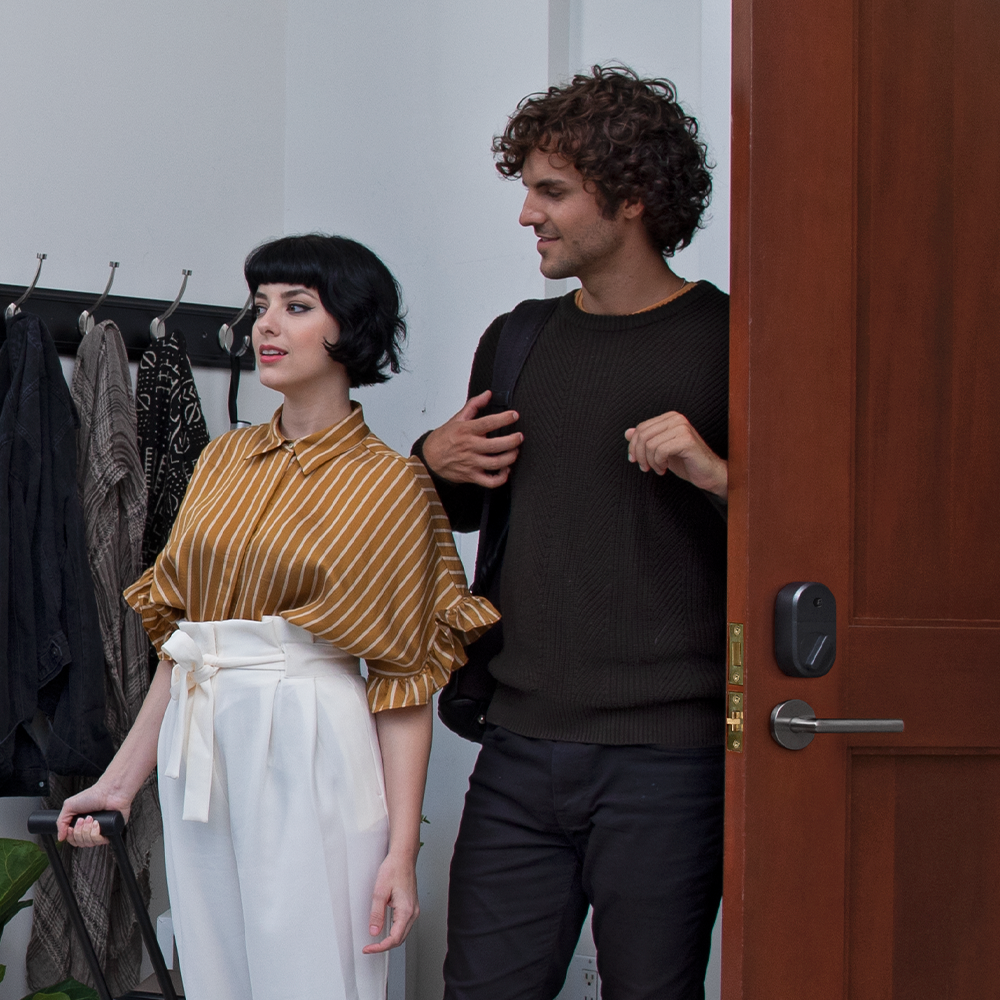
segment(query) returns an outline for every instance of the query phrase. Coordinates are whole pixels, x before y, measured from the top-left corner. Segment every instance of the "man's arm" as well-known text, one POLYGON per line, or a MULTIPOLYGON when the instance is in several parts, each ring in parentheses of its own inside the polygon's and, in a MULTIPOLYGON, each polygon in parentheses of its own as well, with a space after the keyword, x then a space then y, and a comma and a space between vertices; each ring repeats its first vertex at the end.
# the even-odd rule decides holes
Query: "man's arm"
POLYGON ((412 453, 419 457, 430 473, 454 531, 473 531, 479 529, 484 489, 497 487, 506 481, 523 437, 519 432, 491 438, 489 432, 501 429, 517 420, 517 412, 510 411, 478 417, 479 410, 488 403, 491 391, 487 390, 468 400, 465 406, 446 423, 420 438, 413 446, 412 453))
POLYGON ((480 417, 477 413, 490 403, 491 393, 489 389, 469 399, 463 408, 442 426, 432 431, 423 440, 423 461, 435 475, 452 483, 470 483, 489 488, 494 488, 506 482, 524 436, 518 432, 497 436, 490 435, 516 422, 518 415, 516 411, 508 410, 480 417))
POLYGON ((728 463, 713 452, 686 418, 680 413, 671 411, 645 421, 625 431, 625 436, 629 443, 628 460, 637 463, 643 472, 651 471, 663 476, 668 470, 726 504, 728 493, 728 463))
POLYGON ((489 401, 495 355, 501 331, 507 318, 506 314, 495 319, 481 338, 473 362, 466 405, 446 423, 419 438, 411 450, 427 467, 454 531, 478 531, 485 488, 493 488, 506 481, 523 436, 517 433, 489 437, 490 433, 500 431, 517 420, 517 414, 511 410, 479 417, 479 412, 489 401))

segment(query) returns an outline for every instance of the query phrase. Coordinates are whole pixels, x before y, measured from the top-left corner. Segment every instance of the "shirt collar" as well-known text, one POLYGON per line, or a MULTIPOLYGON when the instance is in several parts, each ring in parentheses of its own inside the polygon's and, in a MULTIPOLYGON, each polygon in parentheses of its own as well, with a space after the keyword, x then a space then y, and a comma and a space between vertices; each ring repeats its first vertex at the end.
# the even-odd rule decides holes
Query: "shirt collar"
POLYGON ((281 406, 275 413, 263 433, 260 443, 250 450, 248 457, 259 456, 280 448, 292 451, 303 473, 307 475, 330 460, 360 445, 370 432, 364 420, 361 404, 351 400, 351 413, 335 425, 295 440, 288 440, 280 431, 281 406))

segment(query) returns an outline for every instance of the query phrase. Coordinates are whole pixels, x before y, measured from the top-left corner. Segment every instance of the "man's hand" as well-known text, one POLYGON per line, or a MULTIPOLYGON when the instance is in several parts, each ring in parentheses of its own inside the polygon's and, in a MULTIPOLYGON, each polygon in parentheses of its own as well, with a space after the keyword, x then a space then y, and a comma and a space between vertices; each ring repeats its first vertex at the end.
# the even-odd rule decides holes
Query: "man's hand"
POLYGON ((682 414, 672 411, 642 422, 637 427, 626 429, 625 436, 629 443, 628 460, 637 463, 643 472, 651 470, 662 476, 668 470, 699 488, 726 499, 728 488, 728 463, 714 453, 682 414))
POLYGON ((442 426, 432 431, 423 443, 423 456, 426 464, 437 476, 454 483, 471 483, 492 488, 504 483, 518 454, 518 449, 523 440, 523 434, 513 433, 496 437, 488 437, 489 433, 514 423, 518 418, 517 412, 510 410, 477 418, 478 413, 490 400, 492 393, 488 390, 469 399, 463 408, 442 426))

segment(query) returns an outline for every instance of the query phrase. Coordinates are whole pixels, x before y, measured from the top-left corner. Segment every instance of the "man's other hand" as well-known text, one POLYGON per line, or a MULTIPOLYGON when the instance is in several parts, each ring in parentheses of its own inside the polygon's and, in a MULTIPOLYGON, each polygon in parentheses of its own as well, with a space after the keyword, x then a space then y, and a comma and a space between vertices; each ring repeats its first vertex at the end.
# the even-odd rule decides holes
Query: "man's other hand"
POLYGON ((643 472, 652 470, 661 476, 669 471, 692 484, 725 500, 728 489, 728 463, 713 452, 683 414, 672 411, 642 422, 624 433, 629 443, 628 460, 637 463, 643 472))
POLYGON ((510 410, 477 418, 478 413, 490 400, 492 394, 489 390, 469 399, 463 408, 443 425, 430 433, 423 443, 423 458, 429 469, 439 477, 454 483, 471 483, 492 488, 505 483, 517 455, 524 436, 518 432, 490 438, 490 433, 512 424, 519 418, 517 412, 510 410))

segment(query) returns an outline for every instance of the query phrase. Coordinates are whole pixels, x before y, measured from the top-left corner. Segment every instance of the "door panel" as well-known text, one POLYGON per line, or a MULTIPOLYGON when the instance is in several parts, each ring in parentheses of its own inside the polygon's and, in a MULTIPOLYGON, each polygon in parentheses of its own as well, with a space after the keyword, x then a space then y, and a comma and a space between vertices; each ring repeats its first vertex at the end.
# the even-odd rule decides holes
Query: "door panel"
POLYGON ((993 0, 738 0, 734 3, 731 412, 729 616, 745 626, 742 683, 729 685, 743 707, 743 736, 727 756, 726 877, 723 932, 723 997, 975 1000, 996 993, 1000 850, 1000 733, 991 706, 1000 639, 1000 533, 994 526, 1000 492, 1000 345, 996 315, 1000 302, 1000 73, 1000 5, 993 0), (822 679, 788 678, 779 671, 773 656, 773 598, 790 581, 826 583, 838 601, 838 662, 822 679), (808 701, 818 717, 903 718, 904 734, 819 735, 804 751, 785 751, 769 737, 770 709, 790 697, 808 701))
MULTIPOLYGON (((848 630, 849 644, 838 656, 834 671, 850 666, 849 686, 844 694, 843 715, 851 717, 903 717, 907 728, 902 736, 865 736, 865 743, 896 747, 911 745, 933 747, 998 746, 997 714, 990 709, 994 687, 989 675, 995 672, 1000 640, 994 628, 853 627, 848 630), (906 713, 901 710, 905 698, 906 713)), ((806 680, 796 696, 807 699, 806 680)))
POLYGON ((1000 339, 995 332, 1000 279, 996 227, 1000 212, 1000 145, 987 113, 1000 106, 1000 75, 996 71, 1000 25, 1000 4, 967 0, 865 0, 858 11, 857 216, 857 383, 855 616, 888 619, 1000 620, 1000 594, 990 581, 1000 550, 994 505, 969 502, 968 481, 990 469, 995 475, 1000 423, 992 419, 1000 376, 1000 339))
POLYGON ((991 995, 1000 976, 1000 880, 995 877, 1000 865, 1000 838, 995 834, 1000 822, 1000 754, 853 754, 851 768, 851 845, 848 875, 849 896, 850 996, 876 999, 900 996, 916 1000, 991 995), (981 992, 988 982, 992 991, 981 992))

